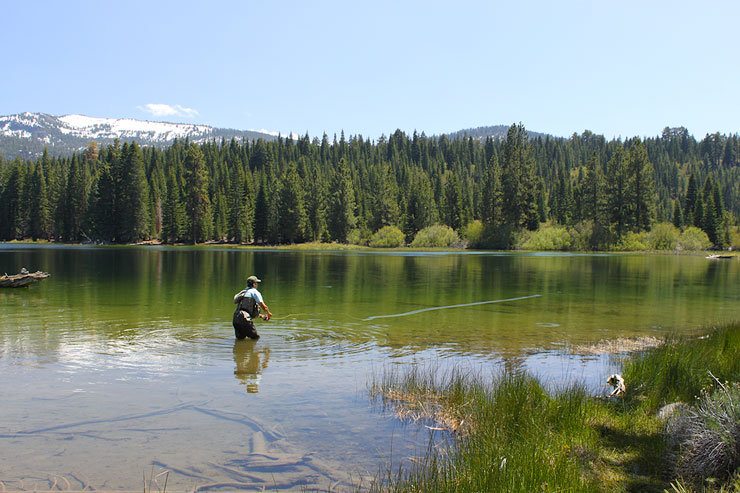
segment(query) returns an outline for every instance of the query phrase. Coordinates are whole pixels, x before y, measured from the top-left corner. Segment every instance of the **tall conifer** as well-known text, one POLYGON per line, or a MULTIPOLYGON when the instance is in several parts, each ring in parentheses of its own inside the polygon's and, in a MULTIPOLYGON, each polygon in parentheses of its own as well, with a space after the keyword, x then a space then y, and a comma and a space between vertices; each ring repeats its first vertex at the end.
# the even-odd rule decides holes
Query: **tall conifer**
POLYGON ((196 144, 189 144, 185 160, 185 203, 188 240, 194 244, 204 241, 207 237, 209 227, 210 199, 208 195, 208 172, 206 168, 202 151, 196 144))

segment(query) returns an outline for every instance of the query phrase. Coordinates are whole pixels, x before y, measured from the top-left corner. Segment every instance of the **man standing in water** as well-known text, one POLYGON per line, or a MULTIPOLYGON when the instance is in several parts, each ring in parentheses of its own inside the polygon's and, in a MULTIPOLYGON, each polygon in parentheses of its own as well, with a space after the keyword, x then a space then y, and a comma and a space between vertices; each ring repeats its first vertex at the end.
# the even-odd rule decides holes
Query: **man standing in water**
POLYGON ((272 317, 272 313, 269 310, 266 304, 264 303, 263 298, 260 292, 257 288, 258 283, 263 282, 254 275, 247 278, 247 286, 246 291, 245 298, 250 296, 254 299, 256 304, 266 313, 258 315, 266 321, 268 321, 272 317))
POLYGON ((234 301, 238 304, 234 316, 233 324, 235 329, 235 334, 238 339, 242 339, 248 336, 253 339, 257 339, 260 337, 254 326, 253 319, 259 317, 267 321, 273 316, 265 303, 261 294, 257 288, 258 283, 262 281, 255 276, 250 276, 247 280, 247 288, 236 295, 234 301), (264 314, 259 313, 261 308, 264 312, 264 314))

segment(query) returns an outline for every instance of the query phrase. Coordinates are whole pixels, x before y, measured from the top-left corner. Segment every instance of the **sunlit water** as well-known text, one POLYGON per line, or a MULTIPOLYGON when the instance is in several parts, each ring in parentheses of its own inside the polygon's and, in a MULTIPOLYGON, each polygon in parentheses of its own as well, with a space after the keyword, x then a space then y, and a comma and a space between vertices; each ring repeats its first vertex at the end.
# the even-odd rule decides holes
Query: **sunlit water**
POLYGON ((142 490, 144 479, 163 485, 167 469, 167 491, 252 489, 256 490, 349 489, 423 451, 429 431, 422 426, 404 426, 368 396, 368 382, 389 366, 415 364, 441 368, 462 367, 480 374, 504 368, 529 370, 555 386, 578 379, 598 394, 603 381, 616 364, 614 358, 569 356, 570 346, 624 337, 695 331, 708 324, 740 319, 740 262, 709 260, 701 257, 473 253, 354 253, 261 251, 220 248, 35 247, 24 245, 0 245, 0 272, 16 273, 23 267, 50 272, 51 277, 27 289, 0 290, 0 481, 6 489, 142 490), (232 298, 252 273, 264 280, 261 289, 275 319, 259 323, 260 341, 235 341, 231 324, 232 298))

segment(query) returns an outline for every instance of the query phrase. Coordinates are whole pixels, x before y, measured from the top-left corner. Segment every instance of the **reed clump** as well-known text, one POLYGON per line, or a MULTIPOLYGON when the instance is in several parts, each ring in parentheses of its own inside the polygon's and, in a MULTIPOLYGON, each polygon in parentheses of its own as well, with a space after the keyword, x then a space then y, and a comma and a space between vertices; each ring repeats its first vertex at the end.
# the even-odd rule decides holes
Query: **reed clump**
POLYGON ((703 337, 667 337, 663 343, 635 353, 624 362, 622 372, 628 389, 619 399, 596 396, 579 384, 560 389, 544 386, 538 379, 520 371, 491 374, 455 369, 440 373, 436 368, 413 366, 408 369, 388 369, 371 382, 371 393, 388 409, 394 410, 400 418, 424 421, 433 430, 445 429, 450 440, 431 440, 425 456, 396 471, 387 471, 373 487, 381 491, 677 491, 740 491, 740 323, 712 329, 703 337))
POLYGON ((577 491, 597 491, 595 478, 583 477, 581 464, 597 459, 591 450, 598 433, 587 425, 590 407, 597 405, 582 386, 574 386, 553 396, 534 378, 524 374, 505 373, 487 376, 471 371, 454 370, 441 375, 433 369, 415 367, 406 372, 391 369, 371 384, 371 392, 388 408, 393 408, 401 418, 430 421, 434 430, 444 429, 456 437, 452 444, 430 446, 425 457, 404 471, 388 475, 377 489, 400 491, 535 491, 558 489, 577 491))

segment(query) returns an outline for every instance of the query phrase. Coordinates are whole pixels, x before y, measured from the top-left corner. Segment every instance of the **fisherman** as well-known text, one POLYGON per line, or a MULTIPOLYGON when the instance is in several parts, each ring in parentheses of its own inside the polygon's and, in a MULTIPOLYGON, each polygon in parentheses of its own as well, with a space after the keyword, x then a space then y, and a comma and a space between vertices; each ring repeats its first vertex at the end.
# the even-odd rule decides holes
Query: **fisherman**
POLYGON ((253 275, 247 279, 247 287, 235 295, 234 301, 237 305, 233 319, 233 323, 236 339, 243 339, 248 336, 252 339, 259 339, 259 335, 256 330, 253 320, 258 317, 267 321, 273 316, 264 302, 262 295, 257 288, 258 283, 262 281, 253 275), (260 309, 264 311, 264 315, 260 313, 260 309))

